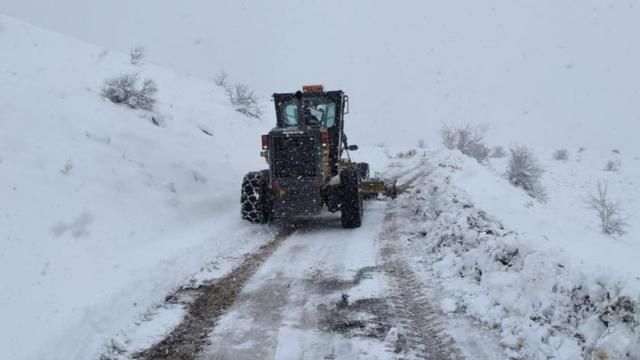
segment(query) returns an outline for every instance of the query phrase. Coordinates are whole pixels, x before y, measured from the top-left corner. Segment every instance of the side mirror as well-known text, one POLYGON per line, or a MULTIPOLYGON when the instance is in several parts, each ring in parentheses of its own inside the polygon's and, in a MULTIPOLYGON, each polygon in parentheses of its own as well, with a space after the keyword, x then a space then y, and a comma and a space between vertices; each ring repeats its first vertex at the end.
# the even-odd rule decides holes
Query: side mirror
POLYGON ((351 151, 355 151, 359 149, 358 145, 349 145, 347 148, 347 150, 351 151))
POLYGON ((344 95, 343 98, 343 115, 349 113, 349 97, 346 95, 344 95))

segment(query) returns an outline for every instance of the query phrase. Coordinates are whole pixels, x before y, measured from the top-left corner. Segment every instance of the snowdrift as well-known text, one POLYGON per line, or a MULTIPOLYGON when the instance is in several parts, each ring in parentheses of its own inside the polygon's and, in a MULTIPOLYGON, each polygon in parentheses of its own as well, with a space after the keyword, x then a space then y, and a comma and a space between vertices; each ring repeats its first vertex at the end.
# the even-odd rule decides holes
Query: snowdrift
MULTIPOLYGON (((549 202, 545 204, 537 203, 520 189, 512 187, 497 168, 501 165, 482 166, 458 152, 426 151, 413 152, 414 159, 397 158, 395 167, 399 169, 417 167, 413 172, 430 171, 428 176, 420 179, 409 193, 401 196, 400 201, 416 215, 405 223, 406 235, 400 239, 414 256, 415 267, 428 279, 434 279, 440 284, 442 293, 437 296, 443 312, 453 317, 472 318, 489 333, 493 333, 511 359, 638 359, 640 352, 640 283, 638 262, 627 262, 627 252, 637 254, 639 245, 632 236, 617 239, 598 234, 597 226, 587 226, 597 221, 587 209, 578 209, 582 188, 572 182, 588 182, 595 162, 553 165, 545 161, 550 169, 548 182, 549 202), (602 252, 608 246, 609 254, 602 252)), ((631 190, 634 169, 626 173, 626 182, 631 190)), ((626 195, 637 199, 636 190, 626 195)))

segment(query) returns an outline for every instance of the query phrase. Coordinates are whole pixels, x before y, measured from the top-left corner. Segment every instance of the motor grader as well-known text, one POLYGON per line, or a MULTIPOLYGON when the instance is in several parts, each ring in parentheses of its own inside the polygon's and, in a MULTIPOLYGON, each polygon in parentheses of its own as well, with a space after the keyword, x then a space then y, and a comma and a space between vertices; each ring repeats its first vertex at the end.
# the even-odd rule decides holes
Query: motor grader
POLYGON ((288 220, 299 217, 318 215, 325 208, 334 213, 340 211, 342 223, 343 228, 356 228, 361 226, 363 218, 363 200, 376 197, 380 194, 395 196, 395 185, 387 185, 383 181, 369 178, 369 164, 352 161, 349 152, 357 150, 358 146, 349 144, 344 131, 344 117, 349 111, 349 98, 341 91, 324 91, 323 85, 309 85, 294 93, 277 93, 273 95, 277 124, 268 134, 262 136, 262 155, 270 168, 249 173, 243 178, 241 196, 241 215, 243 219, 253 223, 267 223, 274 220, 288 220))

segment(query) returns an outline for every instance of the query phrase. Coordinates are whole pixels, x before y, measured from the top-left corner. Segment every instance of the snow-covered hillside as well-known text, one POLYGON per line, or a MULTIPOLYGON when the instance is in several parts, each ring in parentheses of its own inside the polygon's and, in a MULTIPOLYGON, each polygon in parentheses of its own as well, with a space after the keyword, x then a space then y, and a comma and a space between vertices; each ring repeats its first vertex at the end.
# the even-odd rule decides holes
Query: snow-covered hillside
POLYGON ((606 271, 640 278, 640 263, 637 258, 640 253, 640 201, 640 153, 586 148, 568 149, 568 160, 553 160, 554 149, 540 148, 534 151, 545 170, 541 181, 548 195, 547 203, 540 203, 532 199, 521 190, 510 185, 505 176, 508 158, 490 159, 490 165, 485 168, 470 160, 465 163, 463 172, 457 180, 458 184, 472 194, 472 199, 482 208, 498 217, 509 227, 516 227, 539 247, 549 249, 562 249, 572 257, 578 259, 587 266, 595 265, 604 267, 606 271), (598 213, 587 206, 586 200, 590 194, 597 194, 597 182, 607 185, 610 200, 619 202, 623 218, 628 224, 625 234, 619 238, 600 233, 598 213), (606 171, 606 165, 610 161, 620 165, 617 171, 606 171))
MULTIPOLYGON (((402 243, 416 271, 427 282, 435 280, 442 288, 433 286, 427 292, 451 321, 448 329, 469 359, 637 359, 640 354, 640 263, 634 261, 640 251, 637 235, 640 222, 633 216, 629 216, 629 233, 619 238, 604 235, 599 232, 597 217, 582 204, 587 191, 594 192, 595 180, 603 178, 609 181, 612 197, 622 199, 621 204, 629 214, 637 214, 637 202, 640 192, 637 166, 604 175, 602 160, 611 158, 610 154, 589 153, 588 149, 564 162, 551 161, 551 152, 542 161, 549 171, 543 181, 548 191, 548 203, 540 203, 509 183, 504 174, 502 160, 493 159, 490 165, 484 166, 456 151, 424 149, 417 151, 385 151, 391 158, 391 171, 406 176, 428 171, 428 176, 419 177, 409 193, 400 196, 402 207, 409 210, 400 227, 404 233, 396 240, 402 243), (475 343, 468 347, 470 328, 456 324, 456 320, 469 318, 485 329, 488 344, 492 334, 506 351, 504 356, 474 352, 475 343)), ((615 154, 629 164, 634 158, 615 154)))
POLYGON ((103 341, 130 326, 130 321, 206 265, 224 258, 219 272, 232 267, 235 257, 260 244, 267 236, 260 228, 239 227, 239 185, 245 170, 264 168, 264 161, 258 157, 260 132, 271 125, 244 117, 230 107, 222 91, 214 85, 151 65, 131 66, 128 57, 49 32, 0 15, 0 248, 0 359, 89 359, 102 350, 103 341), (99 95, 104 80, 120 73, 137 71, 156 81, 159 89, 156 112, 137 111, 105 100, 99 95))

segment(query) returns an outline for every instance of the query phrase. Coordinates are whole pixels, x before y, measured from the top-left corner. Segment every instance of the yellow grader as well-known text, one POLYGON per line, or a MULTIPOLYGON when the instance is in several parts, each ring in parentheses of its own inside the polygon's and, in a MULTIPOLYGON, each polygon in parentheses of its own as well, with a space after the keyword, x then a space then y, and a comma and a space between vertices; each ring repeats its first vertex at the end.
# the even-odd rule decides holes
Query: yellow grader
POLYGON ((241 196, 241 214, 243 219, 255 223, 266 223, 276 219, 285 220, 293 218, 317 215, 326 207, 330 212, 340 212, 342 227, 347 228, 356 228, 361 226, 363 218, 363 201, 382 194, 394 198, 397 192, 396 186, 370 177, 368 163, 351 161, 350 151, 358 150, 358 145, 350 145, 344 132, 344 117, 349 111, 349 98, 341 91, 324 91, 323 85, 309 85, 294 93, 277 93, 272 96, 275 104, 277 124, 268 134, 262 135, 262 154, 268 165, 268 169, 249 173, 243 178, 241 196))

